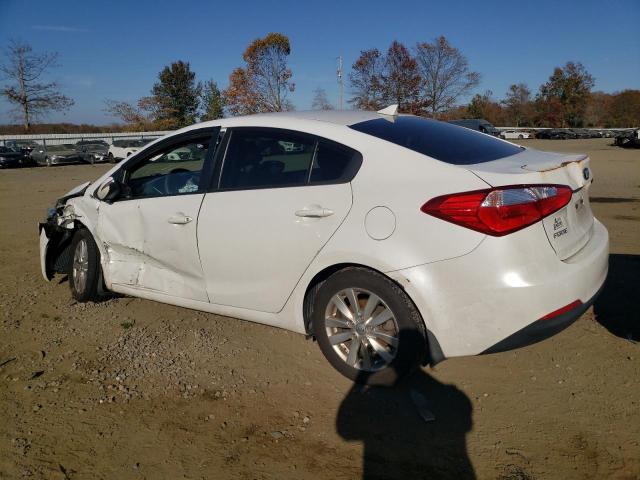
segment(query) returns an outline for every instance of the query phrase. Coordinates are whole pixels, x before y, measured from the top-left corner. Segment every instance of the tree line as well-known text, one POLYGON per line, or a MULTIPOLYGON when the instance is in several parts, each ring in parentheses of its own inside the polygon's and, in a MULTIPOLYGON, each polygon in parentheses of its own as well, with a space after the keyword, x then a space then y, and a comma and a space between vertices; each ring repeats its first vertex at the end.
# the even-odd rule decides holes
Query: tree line
MULTIPOLYGON (((491 91, 475 94, 466 105, 459 104, 481 84, 481 74, 470 69, 467 57, 441 35, 430 42, 419 42, 410 47, 394 40, 385 52, 375 48, 361 51, 348 76, 351 96, 348 101, 355 109, 376 110, 398 103, 400 112, 446 120, 456 118, 483 118, 497 125, 527 127, 628 127, 640 124, 640 90, 628 90, 612 94, 592 91, 596 81, 580 62, 570 62, 555 68, 547 81, 535 93, 524 83, 511 84, 503 99, 496 99, 491 91)), ((148 95, 133 102, 105 98, 105 112, 122 121, 129 130, 173 130, 201 121, 216 119, 225 116, 294 110, 289 94, 295 90, 292 71, 288 64, 291 47, 288 37, 280 33, 270 33, 249 43, 243 54, 243 64, 232 71, 226 89, 221 90, 215 80, 198 81, 188 62, 180 60, 163 67, 148 95)), ((6 62, 0 65, 0 72, 9 83, 2 86, 0 92, 14 108, 13 114, 21 120, 24 131, 32 131, 32 122, 53 111, 67 111, 75 101, 62 94, 57 83, 43 81, 48 71, 58 66, 56 53, 36 54, 28 44, 12 40, 6 51, 6 62)), ((311 108, 319 110, 334 109, 324 89, 316 88, 311 108)))

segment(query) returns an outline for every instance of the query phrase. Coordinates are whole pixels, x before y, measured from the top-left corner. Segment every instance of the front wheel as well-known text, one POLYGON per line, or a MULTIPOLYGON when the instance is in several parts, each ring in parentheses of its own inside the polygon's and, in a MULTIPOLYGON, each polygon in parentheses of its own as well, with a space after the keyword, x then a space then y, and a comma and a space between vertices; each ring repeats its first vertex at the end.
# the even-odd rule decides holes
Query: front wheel
POLYGON ((99 288, 99 282, 101 282, 100 270, 99 251, 91 235, 87 230, 81 229, 76 232, 73 238, 71 248, 73 255, 72 263, 69 274, 69 283, 73 297, 79 302, 97 301, 100 299, 99 288))
POLYGON ((419 366, 427 352, 425 327, 422 319, 414 304, 402 289, 385 276, 363 268, 349 268, 335 273, 320 285, 315 296, 311 313, 314 333, 321 350, 332 366, 349 379, 362 384, 391 386, 419 366))

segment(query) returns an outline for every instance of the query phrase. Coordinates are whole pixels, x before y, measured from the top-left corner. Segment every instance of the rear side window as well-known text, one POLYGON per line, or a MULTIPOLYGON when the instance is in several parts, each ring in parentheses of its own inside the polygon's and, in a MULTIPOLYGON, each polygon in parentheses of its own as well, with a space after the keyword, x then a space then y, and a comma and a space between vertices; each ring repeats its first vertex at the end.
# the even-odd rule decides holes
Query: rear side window
POLYGON ((522 148, 466 128, 434 120, 410 116, 400 116, 392 120, 381 118, 358 123, 349 126, 353 129, 371 135, 436 159, 443 162, 456 165, 467 165, 487 162, 520 153, 522 148))
POLYGON ((220 181, 220 190, 235 189, 292 187, 312 184, 345 183, 352 179, 361 163, 361 157, 359 153, 345 146, 309 135, 292 131, 276 129, 267 129, 240 128, 232 130, 223 165, 220 181))

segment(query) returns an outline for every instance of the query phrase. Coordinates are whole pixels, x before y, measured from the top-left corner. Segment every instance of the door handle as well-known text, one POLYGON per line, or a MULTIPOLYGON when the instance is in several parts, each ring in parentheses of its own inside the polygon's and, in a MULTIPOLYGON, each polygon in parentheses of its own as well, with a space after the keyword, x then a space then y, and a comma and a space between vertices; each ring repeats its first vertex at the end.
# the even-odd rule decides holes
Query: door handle
POLYGON ((181 225, 186 224, 192 221, 192 217, 187 216, 183 214, 176 214, 168 218, 168 223, 181 225))
POLYGON ((334 214, 334 211, 326 208, 316 207, 311 208, 307 208, 300 210, 295 211, 295 215, 299 217, 320 218, 327 217, 334 214))

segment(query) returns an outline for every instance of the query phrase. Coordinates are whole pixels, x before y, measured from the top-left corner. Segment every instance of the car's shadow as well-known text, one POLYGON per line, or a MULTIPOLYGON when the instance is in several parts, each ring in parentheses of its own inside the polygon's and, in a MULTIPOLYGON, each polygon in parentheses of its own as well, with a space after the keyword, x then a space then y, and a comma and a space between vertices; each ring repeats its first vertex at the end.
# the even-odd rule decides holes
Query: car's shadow
POLYGON ((422 370, 418 370, 415 374, 392 388, 353 386, 343 401, 337 415, 337 431, 344 440, 362 442, 364 447, 363 470, 363 479, 397 479, 440 478, 465 479, 475 478, 475 473, 467 454, 466 437, 472 426, 472 405, 467 396, 455 386, 443 384, 422 370), (436 418, 429 422, 431 413, 436 418))
POLYGON ((640 255, 620 254, 611 254, 609 260, 609 272, 607 281, 603 290, 594 305, 594 312, 597 321, 613 334, 625 339, 636 341, 640 341, 640 255))

